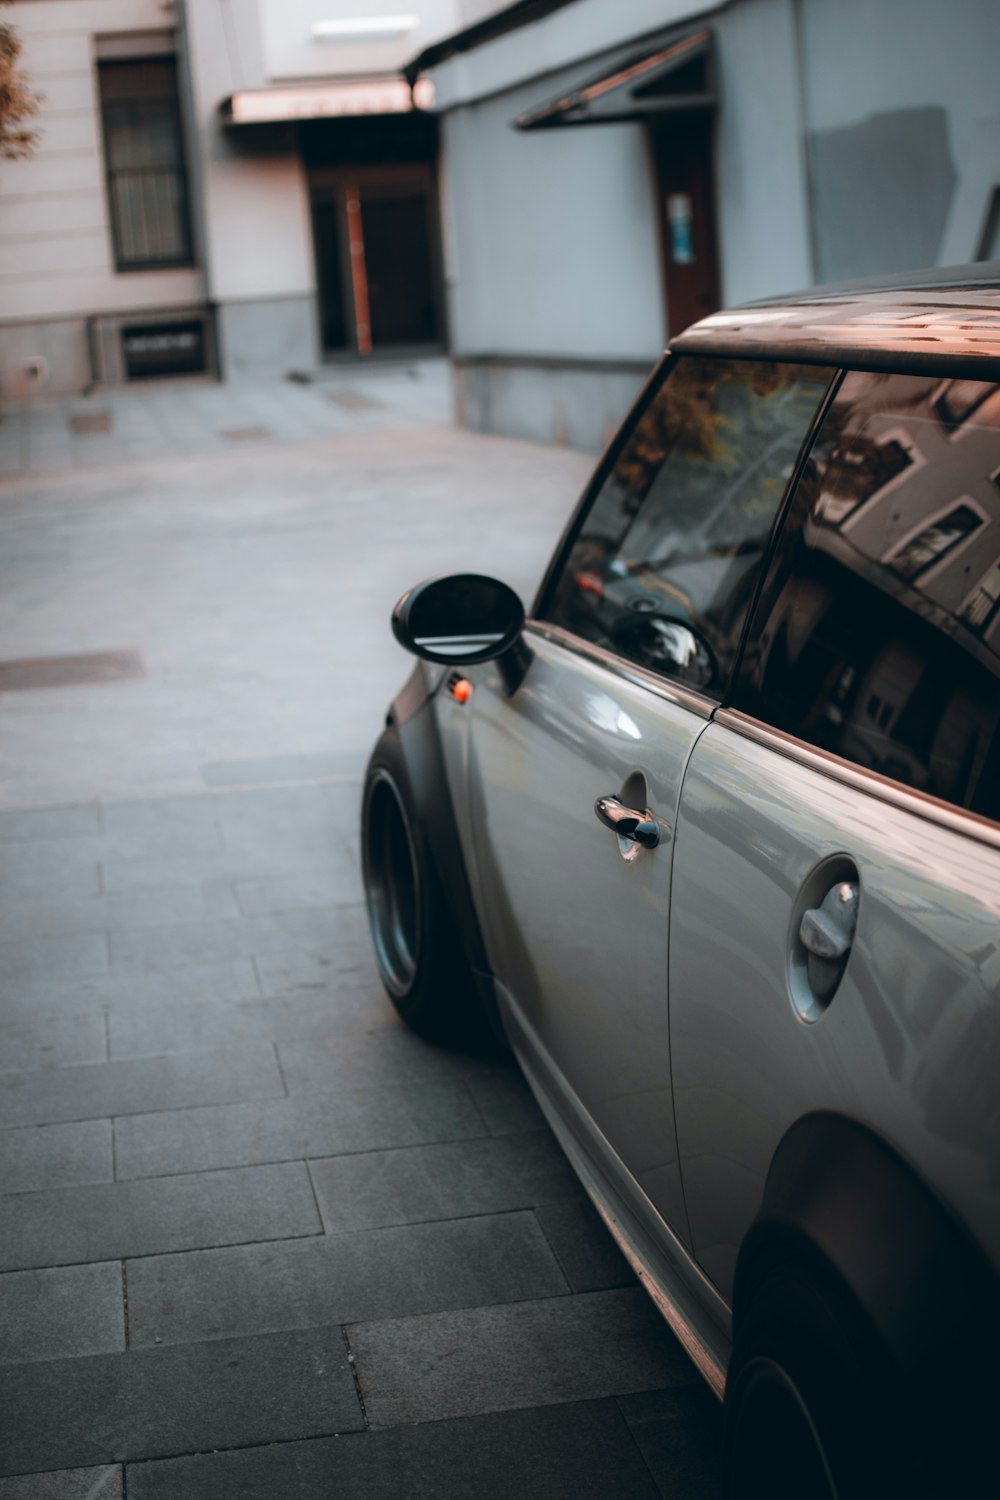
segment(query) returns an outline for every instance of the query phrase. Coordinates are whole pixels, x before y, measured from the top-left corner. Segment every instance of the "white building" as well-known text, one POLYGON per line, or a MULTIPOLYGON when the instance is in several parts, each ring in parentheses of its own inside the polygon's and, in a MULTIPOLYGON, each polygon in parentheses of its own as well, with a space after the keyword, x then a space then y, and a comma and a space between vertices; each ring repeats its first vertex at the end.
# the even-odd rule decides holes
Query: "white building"
POLYGON ((457 0, 420 0, 420 14, 389 14, 382 0, 103 0, 23 0, 3 17, 21 37, 27 81, 42 96, 37 153, 25 161, 0 161, 0 396, 69 392, 154 374, 220 370, 225 376, 313 369, 321 358, 445 347, 437 205, 437 120, 416 108, 400 69, 409 56, 458 24, 457 0))

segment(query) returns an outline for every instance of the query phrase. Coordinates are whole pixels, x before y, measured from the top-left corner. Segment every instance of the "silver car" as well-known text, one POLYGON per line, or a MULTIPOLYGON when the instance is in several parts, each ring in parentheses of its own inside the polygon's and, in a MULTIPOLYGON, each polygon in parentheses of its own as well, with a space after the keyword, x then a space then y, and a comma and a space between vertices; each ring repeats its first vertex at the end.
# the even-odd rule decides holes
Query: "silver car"
POLYGON ((726 1408, 725 1492, 732 1497, 994 1495, 1000 1304, 1000 298, 993 266, 895 287, 830 290, 713 316, 675 340, 596 471, 553 558, 529 617, 502 582, 468 574, 419 584, 396 605, 394 632, 422 660, 392 707, 366 776, 361 844, 372 933, 383 982, 403 1018, 424 1035, 454 1044, 491 1032, 509 1043, 584 1185, 656 1303, 726 1408))

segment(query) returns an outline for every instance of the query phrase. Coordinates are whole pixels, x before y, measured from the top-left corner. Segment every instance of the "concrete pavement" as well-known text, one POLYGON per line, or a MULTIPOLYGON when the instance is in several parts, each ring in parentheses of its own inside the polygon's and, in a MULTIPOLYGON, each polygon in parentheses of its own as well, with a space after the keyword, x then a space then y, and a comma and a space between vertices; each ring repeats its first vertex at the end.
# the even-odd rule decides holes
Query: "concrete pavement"
POLYGON ((591 463, 579 454, 459 433, 448 425, 447 390, 435 369, 335 381, 346 402, 292 384, 254 393, 256 437, 226 438, 246 391, 159 392, 163 402, 194 403, 188 438, 150 452, 150 417, 116 418, 86 459, 61 434, 78 404, 49 408, 55 447, 35 428, 19 441, 28 472, 0 483, 3 656, 0 683, 0 1475, 0 1500, 259 1500, 337 1497, 661 1496, 710 1498, 716 1487, 718 1409, 589 1208, 513 1064, 430 1048, 399 1025, 373 972, 358 875, 356 825, 361 772, 386 706, 409 667, 386 628, 390 604, 414 579, 459 567, 493 571, 529 593, 591 463), (83 656, 105 660, 103 679, 68 682, 83 656))

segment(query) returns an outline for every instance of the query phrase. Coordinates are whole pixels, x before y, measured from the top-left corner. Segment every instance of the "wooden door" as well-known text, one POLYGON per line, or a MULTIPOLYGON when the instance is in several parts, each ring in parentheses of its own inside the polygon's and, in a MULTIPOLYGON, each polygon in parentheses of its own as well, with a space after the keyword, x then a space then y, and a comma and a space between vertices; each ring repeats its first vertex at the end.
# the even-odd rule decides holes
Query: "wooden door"
POLYGON ((714 114, 712 110, 665 114, 648 122, 648 127, 667 310, 668 338, 719 308, 720 298, 713 148, 714 114))

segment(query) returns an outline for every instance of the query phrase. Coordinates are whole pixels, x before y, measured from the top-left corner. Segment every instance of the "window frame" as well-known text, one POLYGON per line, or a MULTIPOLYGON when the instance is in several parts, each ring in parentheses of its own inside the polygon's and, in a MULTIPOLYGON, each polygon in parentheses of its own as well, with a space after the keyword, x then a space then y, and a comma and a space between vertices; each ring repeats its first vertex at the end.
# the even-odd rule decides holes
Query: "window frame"
MULTIPOLYGON (((152 52, 118 57, 98 57, 95 61, 103 156, 105 191, 116 274, 173 269, 193 269, 197 267, 190 196, 190 186, 183 110, 181 104, 177 53, 160 48, 152 52), (123 249, 114 189, 116 180, 123 172, 113 168, 108 135, 108 110, 113 101, 106 98, 102 83, 102 71, 166 61, 173 66, 173 87, 169 99, 178 143, 178 161, 169 173, 177 183, 179 192, 179 227, 184 243, 183 251, 175 256, 162 256, 136 259, 126 256, 123 249)), ((168 175, 166 170, 154 169, 162 176, 168 175)), ((142 95, 136 95, 137 103, 142 101, 142 95)))

